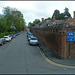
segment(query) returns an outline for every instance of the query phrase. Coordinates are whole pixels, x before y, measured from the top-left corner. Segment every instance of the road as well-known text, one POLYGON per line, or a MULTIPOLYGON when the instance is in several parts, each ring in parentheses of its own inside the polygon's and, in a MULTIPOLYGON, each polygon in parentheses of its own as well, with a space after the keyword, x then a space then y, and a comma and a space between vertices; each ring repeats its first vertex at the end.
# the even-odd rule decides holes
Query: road
POLYGON ((13 40, 2 46, 0 46, 0 74, 75 74, 75 69, 73 68, 67 68, 54 65, 47 62, 43 57, 40 52, 40 48, 39 50, 38 46, 30 46, 28 40, 27 41, 27 36, 26 32, 23 32, 15 38, 13 40))

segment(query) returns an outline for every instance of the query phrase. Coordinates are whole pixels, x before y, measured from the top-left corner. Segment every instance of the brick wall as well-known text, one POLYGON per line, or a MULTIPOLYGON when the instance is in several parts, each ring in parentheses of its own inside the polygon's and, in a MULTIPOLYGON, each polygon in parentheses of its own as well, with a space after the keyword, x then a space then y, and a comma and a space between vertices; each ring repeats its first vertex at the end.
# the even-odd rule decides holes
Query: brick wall
MULTIPOLYGON (((64 59, 69 58, 69 42, 66 41, 67 37, 66 39, 67 35, 67 32, 74 32, 75 31, 75 27, 73 26, 70 27, 70 25, 67 29, 65 26, 64 24, 64 26, 62 25, 57 27, 55 26, 54 28, 54 26, 43 28, 41 28, 31 29, 31 32, 42 42, 46 45, 57 54, 59 58, 64 59)), ((71 45, 72 45, 71 48, 71 57, 74 58, 75 58, 75 42, 72 42, 71 45)))

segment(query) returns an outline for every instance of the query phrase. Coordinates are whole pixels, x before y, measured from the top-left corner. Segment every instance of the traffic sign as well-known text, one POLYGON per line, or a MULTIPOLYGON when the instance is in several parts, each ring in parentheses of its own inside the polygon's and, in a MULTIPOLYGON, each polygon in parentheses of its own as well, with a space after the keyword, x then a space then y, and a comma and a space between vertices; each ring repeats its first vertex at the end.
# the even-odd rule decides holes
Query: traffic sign
POLYGON ((67 32, 67 41, 75 41, 75 32, 67 32))
POLYGON ((75 41, 75 32, 67 32, 67 41, 69 41, 69 59, 71 59, 71 41, 75 41))

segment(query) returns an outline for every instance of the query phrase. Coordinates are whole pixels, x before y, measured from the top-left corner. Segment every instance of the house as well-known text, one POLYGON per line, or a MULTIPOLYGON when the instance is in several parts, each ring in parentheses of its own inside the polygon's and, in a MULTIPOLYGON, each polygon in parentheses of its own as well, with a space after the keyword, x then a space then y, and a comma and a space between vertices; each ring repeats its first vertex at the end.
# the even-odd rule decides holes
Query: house
POLYGON ((55 20, 55 17, 53 17, 53 20, 44 20, 44 18, 42 18, 42 22, 38 24, 35 25, 34 28, 42 28, 50 26, 58 25, 62 25, 66 24, 67 26, 70 25, 75 26, 75 10, 74 13, 74 18, 70 17, 71 18, 66 18, 66 16, 64 20, 55 20))

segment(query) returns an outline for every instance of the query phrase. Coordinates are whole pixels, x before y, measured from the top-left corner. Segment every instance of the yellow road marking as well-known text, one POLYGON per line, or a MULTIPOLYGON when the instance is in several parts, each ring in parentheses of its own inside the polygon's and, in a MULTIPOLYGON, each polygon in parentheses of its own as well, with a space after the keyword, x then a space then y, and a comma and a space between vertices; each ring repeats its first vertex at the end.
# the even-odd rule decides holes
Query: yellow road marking
POLYGON ((56 63, 47 58, 44 53, 42 53, 39 47, 37 47, 39 50, 44 59, 49 63, 57 66, 68 68, 75 68, 75 66, 69 66, 56 63))

